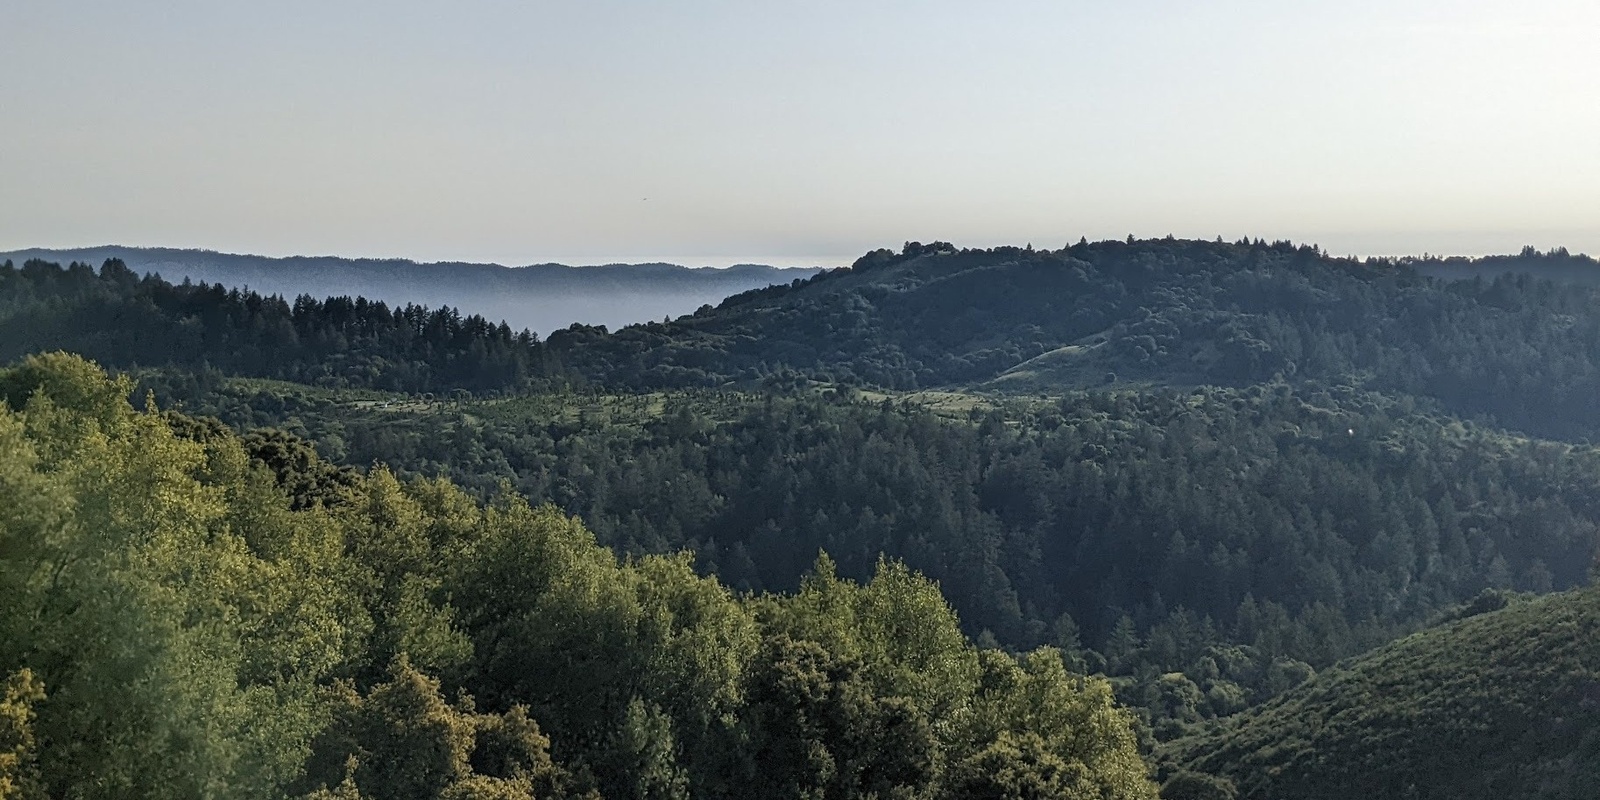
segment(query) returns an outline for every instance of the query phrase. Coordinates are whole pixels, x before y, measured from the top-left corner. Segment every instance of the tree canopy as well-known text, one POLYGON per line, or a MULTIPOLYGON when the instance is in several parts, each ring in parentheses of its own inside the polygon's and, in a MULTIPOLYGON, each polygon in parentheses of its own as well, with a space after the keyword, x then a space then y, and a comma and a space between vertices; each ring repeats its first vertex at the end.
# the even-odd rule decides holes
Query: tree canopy
POLYGON ((837 578, 825 556, 797 594, 741 596, 692 570, 689 556, 665 555, 619 560, 575 519, 504 490, 483 506, 445 480, 401 480, 382 467, 318 482, 329 470, 311 458, 283 459, 280 436, 252 449, 244 436, 127 404, 130 384, 77 357, 48 353, 0 372, 0 579, 8 602, 0 614, 0 674, 9 675, 0 722, 0 785, 15 796, 275 797, 297 792, 317 797, 739 797, 759 782, 780 797, 979 797, 969 761, 1013 757, 1057 797, 1154 798, 1128 712, 1117 707, 1105 680, 1070 676, 1053 649, 1018 658, 971 644, 933 583, 889 560, 864 584, 837 578))

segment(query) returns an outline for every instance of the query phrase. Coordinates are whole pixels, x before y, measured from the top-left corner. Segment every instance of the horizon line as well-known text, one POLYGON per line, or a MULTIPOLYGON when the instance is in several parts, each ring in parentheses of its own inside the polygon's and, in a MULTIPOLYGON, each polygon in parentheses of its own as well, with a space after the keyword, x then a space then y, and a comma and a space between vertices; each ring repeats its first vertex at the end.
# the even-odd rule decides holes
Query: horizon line
MULTIPOLYGON (((114 249, 192 253, 283 261, 301 259, 335 259, 354 262, 402 262, 422 266, 468 266, 513 269, 552 266, 580 269, 603 267, 662 265, 692 270, 703 269, 724 270, 739 267, 761 267, 789 270, 825 270, 848 267, 863 255, 885 249, 898 252, 898 247, 873 248, 848 256, 834 254, 823 256, 739 256, 713 255, 652 257, 635 255, 585 257, 568 260, 476 260, 453 258, 422 260, 406 256, 345 255, 334 253, 301 253, 276 254, 165 245, 130 245, 106 243, 80 246, 35 246, 15 247, 0 251, 0 259, 30 252, 65 253, 114 249)), ((1511 257, 1522 255, 1530 247, 1540 255, 1563 251, 1574 257, 1593 257, 1585 251, 1573 252, 1562 244, 1542 249, 1529 243, 1516 250, 1494 250, 1475 248, 1465 252, 1396 252, 1392 250, 1336 253, 1314 241, 1249 237, 1249 241, 1282 242, 1318 248, 1326 257, 1340 258, 1404 260, 1511 257)), ((1135 241, 1156 241, 1169 240, 1232 244, 1240 241, 1225 236, 1210 238, 1165 236, 1135 237, 1135 241)), ((1030 241, 1024 245, 1010 244, 985 247, 957 248, 979 250, 1000 247, 1033 247, 1030 241)), ((1089 240, 1090 244, 1125 241, 1119 237, 1089 240)), ((1059 248, 1042 247, 1042 251, 1063 250, 1074 245, 1069 243, 1059 248)))

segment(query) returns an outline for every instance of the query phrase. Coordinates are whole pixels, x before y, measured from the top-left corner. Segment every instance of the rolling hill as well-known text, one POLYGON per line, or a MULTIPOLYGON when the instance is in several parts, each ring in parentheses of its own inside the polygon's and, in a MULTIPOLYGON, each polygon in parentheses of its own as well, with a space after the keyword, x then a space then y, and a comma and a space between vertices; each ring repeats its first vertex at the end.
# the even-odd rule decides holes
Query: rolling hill
POLYGON ((1277 700, 1216 725, 1213 731, 1174 742, 1165 755, 1170 763, 1234 780, 1241 799, 1292 798, 1311 800, 1355 797, 1564 800, 1600 796, 1600 589, 1592 588, 1513 603, 1508 607, 1429 629, 1332 668, 1277 700))
POLYGON ((576 328, 552 334, 548 345, 566 367, 598 384, 623 388, 660 388, 811 381, 902 390, 937 388, 1029 393, 1123 386, 1249 385, 1276 380, 1344 384, 1437 400, 1452 412, 1549 437, 1592 437, 1600 389, 1600 294, 1593 286, 1537 279, 1534 274, 1596 265, 1592 259, 1557 253, 1462 262, 1473 268, 1502 270, 1494 280, 1444 281, 1423 274, 1439 264, 1415 260, 1333 258, 1310 246, 1260 242, 1229 243, 1169 240, 1082 242, 1055 252, 1012 247, 962 251, 943 243, 870 253, 846 270, 831 270, 801 283, 748 292, 688 317, 607 332, 576 328))
POLYGON ((1490 589, 1547 592, 1581 587, 1600 544, 1596 397, 1600 397, 1600 291, 1534 275, 1593 262, 1559 253, 1474 262, 1467 280, 1441 280, 1426 261, 1344 260, 1288 243, 1157 240, 1077 244, 1059 251, 911 244, 802 281, 743 292, 679 320, 608 329, 577 325, 542 340, 449 308, 392 307, 364 300, 286 301, 216 286, 171 284, 121 265, 0 267, 0 359, 64 347, 140 376, 159 399, 243 428, 280 426, 346 466, 388 465, 403 480, 450 478, 482 500, 507 487, 586 519, 602 545, 633 558, 687 548, 685 563, 742 591, 797 591, 820 549, 846 578, 866 579, 884 553, 939 581, 967 634, 1014 651, 1055 644, 1070 669, 1110 676, 1119 700, 1141 711, 1170 765, 1230 779, 1248 796, 1587 796, 1594 593, 1560 595, 1437 627, 1360 657, 1490 589), (967 402, 937 414, 918 403, 929 387, 967 402))

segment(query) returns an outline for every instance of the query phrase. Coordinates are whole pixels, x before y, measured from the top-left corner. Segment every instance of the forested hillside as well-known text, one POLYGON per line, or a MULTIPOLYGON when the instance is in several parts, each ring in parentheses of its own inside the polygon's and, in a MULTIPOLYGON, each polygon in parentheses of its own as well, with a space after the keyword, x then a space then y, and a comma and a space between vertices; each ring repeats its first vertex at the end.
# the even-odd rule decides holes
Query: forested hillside
POLYGON ((1562 253, 1466 263, 1506 271, 1499 279, 1446 283, 1424 278, 1413 261, 1334 259, 1309 246, 1261 242, 1229 244, 1177 240, 1083 243, 1054 252, 1022 249, 960 250, 943 243, 870 253, 848 270, 830 272, 797 286, 751 292, 667 325, 629 328, 607 336, 581 329, 559 332, 549 342, 571 368, 604 385, 638 387, 713 385, 731 380, 758 381, 790 370, 827 382, 904 389, 980 384, 998 391, 1051 391, 1114 384, 1243 385, 1269 380, 1353 382, 1382 391, 1434 397, 1460 415, 1490 415, 1503 425, 1546 436, 1592 436, 1600 386, 1600 297, 1594 287, 1537 280, 1536 273, 1596 265, 1562 253))
MULTIPOLYGON (((351 464, 385 463, 404 474, 448 476, 486 497, 502 482, 580 516, 619 554, 694 550, 699 570, 745 590, 792 590, 819 548, 833 554, 842 574, 865 579, 883 551, 938 579, 972 634, 1021 651, 1046 643, 1062 647, 1083 668, 1129 678, 1123 694, 1175 724, 1230 713, 1344 657, 1386 641, 1489 588, 1547 591, 1583 584, 1600 539, 1600 454, 1590 448, 1510 437, 1358 391, 1299 393, 1284 385, 1247 390, 1091 393, 944 413, 914 404, 713 392, 641 396, 549 395, 514 399, 430 404, 359 400, 272 384, 229 383, 194 396, 185 407, 241 425, 290 427, 351 464), (1188 676, 1176 687, 1157 678, 1170 672, 1188 676)), ((159 397, 183 396, 171 379, 150 375, 144 384, 159 397)))
POLYGON ((0 677, 0 789, 9 798, 242 797, 378 798, 749 797, 752 785, 769 797, 1154 797, 1127 713, 1114 707, 1105 681, 1070 677, 1049 648, 1018 658, 969 644, 935 586, 895 561, 883 561, 866 584, 838 579, 824 556, 793 595, 736 596, 671 554, 619 562, 576 520, 507 492, 481 507, 446 481, 401 481, 385 469, 362 473, 331 469, 278 436, 239 437, 222 427, 127 405, 129 388, 76 357, 51 354, 0 371, 0 677))
MULTIPOLYGON (((1505 598, 1486 597, 1483 614, 1422 632, 1323 674, 1279 700, 1171 745, 1165 755, 1171 765, 1215 772, 1235 782, 1242 800, 1281 798, 1413 797, 1422 800, 1578 799, 1600 796, 1600 714, 1600 590, 1587 590, 1514 603, 1501 611, 1505 598)), ((1194 789, 1214 783, 1185 775, 1173 783, 1194 789)))
POLYGON ((1378 391, 1434 398, 1451 412, 1546 437, 1576 439, 1596 436, 1596 397, 1600 397, 1600 288, 1536 278, 1592 268, 1593 260, 1559 253, 1463 262, 1404 262, 1331 258, 1306 245, 1150 240, 1078 244, 1055 252, 1023 249, 958 250, 941 242, 867 254, 849 269, 738 295, 691 316, 616 330, 579 326, 557 331, 544 343, 478 316, 346 299, 288 301, 209 286, 175 286, 138 276, 114 260, 98 276, 87 266, 63 271, 40 261, 0 270, 0 332, 5 333, 5 357, 57 347, 85 353, 111 366, 213 366, 229 374, 410 391, 493 390, 576 382, 627 390, 726 385, 782 387, 808 381, 896 390, 980 386, 993 391, 1028 393, 1110 385, 1246 385, 1266 381, 1351 383, 1378 391), (1480 272, 1475 280, 1442 283, 1417 271, 1451 266, 1480 272), (1506 274, 1488 281, 1480 273, 1493 269, 1506 274))
MULTIPOLYGON (((306 765, 284 788, 393 794, 364 754, 394 691, 433 698, 456 731, 538 728, 516 772, 456 739, 458 779, 525 780, 538 791, 717 798, 771 763, 785 796, 967 797, 1076 796, 1066 782, 1104 773, 1125 797, 1149 792, 1129 758, 1135 739, 1188 770, 1170 796, 1271 796, 1324 785, 1280 771, 1273 747, 1228 748, 1207 737, 1299 702, 1305 731, 1345 711, 1303 699, 1358 675, 1403 686, 1450 668, 1430 631, 1360 662, 1348 660, 1515 592, 1543 594, 1587 585, 1600 547, 1600 291, 1579 279, 1595 262, 1561 252, 1479 260, 1350 260, 1285 243, 1158 241, 1082 243, 1059 251, 910 244, 805 281, 748 292, 688 317, 610 331, 578 325, 544 339, 454 311, 349 299, 280 298, 140 277, 122 264, 0 266, 0 359, 63 348, 104 361, 124 383, 86 372, 66 384, 154 402, 161 415, 127 413, 205 448, 226 447, 273 476, 275 549, 303 522, 353 583, 318 585, 356 641, 309 679, 311 701, 274 682, 261 692, 300 709, 273 763, 306 765), (1028 704, 1104 716, 1106 763, 1062 743, 1079 722, 1027 717, 1028 704), (903 599, 931 628, 872 627, 899 614, 874 592, 903 599), (910 761, 876 762, 867 741, 891 741, 910 761), (965 708, 982 718, 1026 721, 970 729, 965 708), (398 511, 373 499, 379 487, 412 505, 398 511), (709 648, 718 663, 676 660, 709 648)), ((295 617, 263 599, 206 598, 241 640, 295 617)), ((1334 740, 1306 745, 1295 764, 1356 770, 1370 752, 1334 740)), ((1375 776, 1441 768, 1431 740, 1395 754, 1375 776)), ((43 375, 88 369, 59 354, 6 373, 29 387, 43 375)), ((1397 734, 1410 712, 1370 698, 1373 741, 1397 734)), ((193 472, 224 508, 246 495, 193 472)), ((31 708, 32 678, 16 677, 11 708, 31 708)), ((3 669, 45 674, 23 651, 3 669)), ((240 532, 251 558, 277 559, 240 532)), ((1516 714, 1492 709, 1485 731, 1516 714)))

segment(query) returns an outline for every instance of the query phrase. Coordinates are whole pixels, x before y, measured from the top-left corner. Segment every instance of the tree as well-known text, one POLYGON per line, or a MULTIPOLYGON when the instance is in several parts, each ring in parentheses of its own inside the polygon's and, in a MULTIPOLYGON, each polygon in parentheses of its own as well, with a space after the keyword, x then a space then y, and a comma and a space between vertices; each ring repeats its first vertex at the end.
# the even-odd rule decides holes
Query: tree
POLYGON ((398 658, 391 667, 389 680, 362 697, 347 683, 334 688, 333 721, 315 741, 304 782, 325 796, 353 795, 402 800, 443 800, 457 798, 501 798, 508 800, 578 796, 569 774, 550 760, 548 740, 520 706, 502 715, 476 713, 469 698, 460 709, 447 704, 439 693, 439 682, 413 668, 405 658, 398 658))
POLYGON ((34 704, 44 698, 43 688, 30 671, 24 669, 12 674, 6 679, 0 699, 0 800, 36 800, 44 797, 41 791, 35 753, 35 739, 33 731, 34 704))
POLYGON ((951 800, 1075 800, 1092 796, 1081 764, 1071 765, 1052 751, 1036 733, 1019 735, 1003 732, 991 745, 956 765, 946 796, 951 800))

